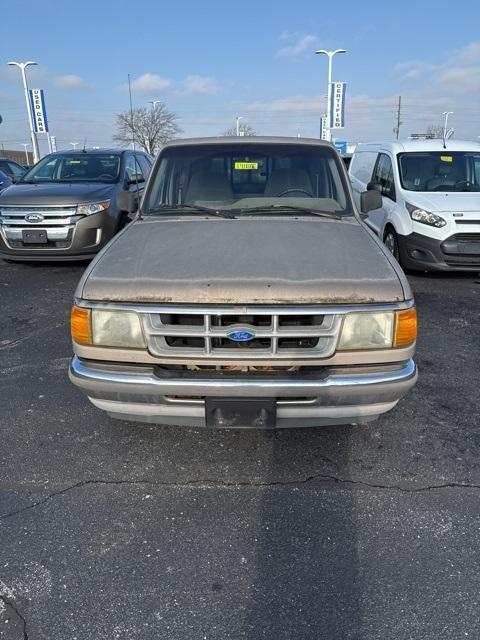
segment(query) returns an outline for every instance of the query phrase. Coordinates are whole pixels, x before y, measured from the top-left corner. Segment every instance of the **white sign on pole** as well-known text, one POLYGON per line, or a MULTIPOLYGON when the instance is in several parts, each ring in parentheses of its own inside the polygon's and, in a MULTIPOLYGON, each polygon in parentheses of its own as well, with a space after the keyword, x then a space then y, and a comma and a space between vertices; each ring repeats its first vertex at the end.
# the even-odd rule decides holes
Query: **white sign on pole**
POLYGON ((36 133, 48 133, 48 124, 45 105, 44 92, 42 89, 30 89, 30 99, 32 112, 32 116, 34 124, 34 129, 36 133))
POLYGON ((57 152, 56 137, 57 136, 50 136, 50 140, 52 152, 57 152))
POLYGON ((346 82, 332 82, 331 85, 330 121, 330 129, 337 129, 345 127, 345 100, 346 82))
POLYGON ((326 140, 327 138, 327 118, 326 114, 321 115, 320 126, 320 139, 322 140, 326 140))

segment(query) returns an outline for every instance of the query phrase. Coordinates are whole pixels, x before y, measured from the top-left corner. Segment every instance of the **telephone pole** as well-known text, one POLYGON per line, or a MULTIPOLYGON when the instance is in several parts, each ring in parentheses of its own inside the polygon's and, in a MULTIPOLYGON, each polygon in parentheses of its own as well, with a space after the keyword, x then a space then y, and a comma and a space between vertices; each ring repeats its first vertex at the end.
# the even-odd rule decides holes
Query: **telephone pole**
POLYGON ((403 123, 401 120, 401 102, 402 98, 400 95, 398 99, 397 114, 397 118, 396 127, 394 127, 393 131, 396 135, 396 139, 398 140, 399 136, 400 127, 403 123))

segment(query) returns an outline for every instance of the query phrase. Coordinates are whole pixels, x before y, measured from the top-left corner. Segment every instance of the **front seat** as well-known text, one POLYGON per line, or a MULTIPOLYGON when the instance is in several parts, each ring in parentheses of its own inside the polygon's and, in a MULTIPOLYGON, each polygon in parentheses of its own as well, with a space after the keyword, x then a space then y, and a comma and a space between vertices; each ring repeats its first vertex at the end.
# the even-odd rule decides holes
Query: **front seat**
POLYGON ((308 173, 304 169, 295 168, 285 169, 287 168, 273 171, 265 186, 264 197, 277 197, 281 194, 300 197, 314 197, 312 186, 308 173))
POLYGON ((427 190, 431 191, 434 190, 438 190, 439 187, 451 187, 455 185, 457 181, 457 177, 456 172, 451 165, 442 163, 437 168, 435 177, 434 177, 427 181, 426 186, 427 190))
POLYGON ((185 193, 184 203, 193 203, 201 201, 212 202, 228 202, 233 200, 233 193, 228 179, 222 174, 213 173, 205 170, 194 172, 192 175, 185 193))

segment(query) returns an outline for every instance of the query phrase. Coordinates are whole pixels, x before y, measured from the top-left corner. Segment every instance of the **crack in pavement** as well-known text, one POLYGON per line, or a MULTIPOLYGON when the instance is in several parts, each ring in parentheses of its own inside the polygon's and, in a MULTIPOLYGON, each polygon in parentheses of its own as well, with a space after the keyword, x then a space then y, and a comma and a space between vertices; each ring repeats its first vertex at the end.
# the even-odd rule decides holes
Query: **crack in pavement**
POLYGON ((318 481, 320 486, 328 483, 350 485, 367 489, 375 489, 389 491, 397 491, 407 493, 419 493, 452 488, 461 488, 480 489, 480 484, 452 482, 433 485, 425 485, 417 487, 411 487, 399 485, 385 485, 372 483, 323 474, 315 474, 301 479, 295 479, 282 481, 236 482, 204 480, 195 480, 180 482, 175 481, 167 482, 157 482, 146 479, 140 480, 107 480, 97 479, 80 481, 50 494, 36 502, 8 513, 0 515, 0 521, 9 518, 47 503, 54 498, 78 488, 96 485, 128 485, 132 486, 145 485, 156 487, 170 487, 185 488, 189 487, 206 488, 224 488, 294 486, 311 483, 318 481))
POLYGON ((4 604, 6 609, 11 609, 21 622, 23 626, 23 640, 28 640, 27 626, 26 621, 22 614, 18 610, 16 606, 6 597, 0 593, 0 601, 4 604))

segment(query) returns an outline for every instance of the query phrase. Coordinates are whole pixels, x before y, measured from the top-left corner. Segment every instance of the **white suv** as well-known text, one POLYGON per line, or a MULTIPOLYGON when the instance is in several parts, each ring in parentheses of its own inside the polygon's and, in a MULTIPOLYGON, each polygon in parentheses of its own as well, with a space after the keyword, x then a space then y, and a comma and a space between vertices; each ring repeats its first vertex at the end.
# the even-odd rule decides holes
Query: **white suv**
POLYGON ((445 146, 442 139, 359 144, 354 153, 349 170, 355 201, 359 204, 361 191, 377 189, 382 193, 382 207, 369 213, 365 223, 377 234, 404 267, 419 270, 447 270, 480 271, 480 144, 473 142, 447 140, 445 146))

